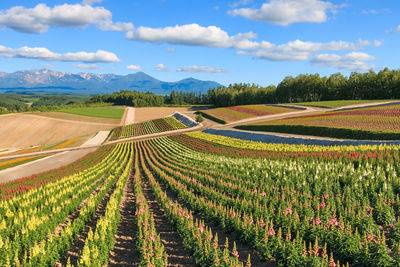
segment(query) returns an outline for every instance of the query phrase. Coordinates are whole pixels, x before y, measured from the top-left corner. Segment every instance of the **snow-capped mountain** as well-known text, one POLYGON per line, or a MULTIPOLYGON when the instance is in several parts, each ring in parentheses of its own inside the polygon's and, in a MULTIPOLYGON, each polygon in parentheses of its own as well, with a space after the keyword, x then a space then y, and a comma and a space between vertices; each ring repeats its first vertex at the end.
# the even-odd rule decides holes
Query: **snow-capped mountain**
POLYGON ((142 72, 125 75, 107 74, 77 73, 59 72, 45 69, 39 70, 24 70, 11 73, 0 72, 0 92, 13 92, 36 91, 64 93, 82 93, 89 94, 110 93, 121 90, 150 91, 157 94, 167 94, 174 90, 182 91, 205 92, 210 89, 219 87, 223 85, 213 81, 203 81, 191 78, 185 79, 175 82, 164 82, 154 78, 142 72))

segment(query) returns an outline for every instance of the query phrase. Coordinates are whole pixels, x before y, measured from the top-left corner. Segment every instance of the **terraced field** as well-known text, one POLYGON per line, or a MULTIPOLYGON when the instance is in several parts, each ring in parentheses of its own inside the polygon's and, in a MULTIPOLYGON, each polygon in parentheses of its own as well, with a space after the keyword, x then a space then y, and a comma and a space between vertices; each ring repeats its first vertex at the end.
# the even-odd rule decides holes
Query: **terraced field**
POLYGON ((400 230, 399 193, 399 146, 328 147, 264 144, 195 132, 191 133, 105 146, 69 166, 9 183, 0 185, 0 264, 36 266, 65 265, 72 266, 134 265, 157 266, 171 265, 232 266, 267 266, 271 265, 302 266, 376 265, 389 266, 400 262, 400 240, 397 234, 400 230))
POLYGON ((141 122, 115 128, 109 140, 116 140, 125 138, 134 137, 145 135, 162 132, 170 131, 174 130, 187 128, 187 126, 173 117, 166 117, 164 118, 141 122))
POLYGON ((290 117, 283 119, 257 123, 249 125, 237 126, 238 129, 289 133, 322 136, 341 138, 362 139, 391 139, 400 140, 400 105, 397 103, 387 105, 345 110, 341 110, 295 117, 290 117))
POLYGON ((204 116, 210 119, 224 124, 248 118, 284 113, 297 111, 297 109, 288 107, 269 105, 246 105, 242 106, 236 106, 220 108, 213 109, 201 111, 204 116))

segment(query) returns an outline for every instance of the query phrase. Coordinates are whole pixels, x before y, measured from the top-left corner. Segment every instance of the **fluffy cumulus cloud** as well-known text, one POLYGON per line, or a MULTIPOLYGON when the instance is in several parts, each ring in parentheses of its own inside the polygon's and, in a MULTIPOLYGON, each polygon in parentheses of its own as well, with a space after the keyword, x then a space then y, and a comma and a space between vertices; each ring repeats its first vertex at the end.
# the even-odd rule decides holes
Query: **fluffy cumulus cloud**
POLYGON ((213 26, 204 27, 194 23, 193 24, 179 25, 160 28, 140 27, 132 31, 127 31, 126 38, 129 39, 139 41, 155 43, 164 43, 185 45, 192 46, 223 47, 232 47, 244 45, 247 45, 248 40, 256 37, 255 33, 247 33, 230 36, 219 27, 213 26))
POLYGON ((313 55, 323 51, 350 51, 361 50, 368 46, 381 46, 381 41, 375 41, 359 40, 356 42, 335 41, 324 43, 313 42, 297 40, 282 44, 275 44, 265 41, 255 41, 257 35, 251 32, 245 33, 241 33, 234 35, 230 35, 219 27, 213 26, 204 27, 197 24, 188 24, 186 25, 179 25, 162 28, 158 28, 140 27, 132 31, 128 31, 126 35, 128 39, 145 42, 158 43, 165 43, 192 46, 219 47, 220 48, 231 48, 237 50, 236 54, 245 55, 249 55, 258 58, 275 61, 286 61, 307 60, 313 55))
POLYGON ((220 68, 211 67, 207 66, 198 66, 195 65, 191 66, 184 66, 180 68, 177 69, 177 72, 182 72, 199 73, 224 73, 228 72, 228 70, 220 68))
POLYGON ((94 64, 78 64, 74 66, 81 69, 92 70, 101 69, 98 65, 94 64))
POLYGON ((310 58, 310 56, 323 51, 349 51, 360 50, 370 46, 379 47, 382 43, 378 41, 357 40, 359 41, 354 43, 355 42, 334 41, 326 43, 306 42, 299 40, 295 40, 281 45, 277 45, 264 41, 259 43, 251 49, 237 51, 238 54, 248 54, 254 57, 274 61, 287 61, 306 60, 310 58))
POLYGON ((171 71, 170 68, 163 64, 158 64, 154 69, 154 71, 166 72, 170 72, 171 71))
POLYGON ((316 55, 311 61, 312 65, 320 66, 333 67, 340 69, 355 71, 363 71, 375 68, 375 65, 369 65, 366 61, 376 60, 376 58, 372 56, 365 53, 359 52, 352 52, 345 55, 328 54, 324 54, 316 55))
POLYGON ((127 65, 126 68, 127 70, 131 70, 136 71, 141 70, 141 66, 135 65, 127 65))
POLYGON ((107 51, 99 50, 93 53, 91 52, 72 52, 60 54, 61 53, 55 53, 46 48, 40 47, 28 47, 26 46, 18 48, 10 48, 0 45, 0 57, 13 58, 21 58, 36 59, 48 61, 60 61, 73 62, 96 63, 106 63, 119 62, 120 60, 115 54, 107 51))
POLYGON ((58 5, 50 7, 45 4, 39 4, 32 8, 26 8, 22 6, 16 6, 4 11, 0 11, 0 26, 4 26, 17 31, 27 33, 34 33, 38 34, 48 31, 49 27, 78 27, 83 28, 89 25, 97 25, 101 30, 116 31, 128 31, 134 29, 133 24, 129 23, 123 23, 119 22, 115 23, 112 20, 112 13, 103 7, 94 7, 90 5, 73 4, 73 5, 68 4, 58 5))
POLYGON ((327 21, 327 11, 334 11, 337 7, 330 2, 318 0, 271 0, 261 5, 260 9, 246 8, 235 9, 228 12, 230 15, 237 16, 242 16, 249 19, 263 21, 267 22, 271 24, 286 26, 293 23, 305 22, 321 23, 327 21))

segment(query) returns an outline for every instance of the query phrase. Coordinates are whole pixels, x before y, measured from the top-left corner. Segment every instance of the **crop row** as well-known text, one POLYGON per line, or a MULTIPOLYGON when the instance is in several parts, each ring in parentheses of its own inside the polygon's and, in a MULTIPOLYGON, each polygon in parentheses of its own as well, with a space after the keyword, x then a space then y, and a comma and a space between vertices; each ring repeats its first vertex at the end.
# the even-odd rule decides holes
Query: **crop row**
POLYGON ((187 127, 184 124, 172 117, 165 117, 167 118, 158 119, 137 123, 132 124, 116 128, 111 136, 110 140, 114 140, 145 135, 162 132, 185 128, 187 127))
POLYGON ((245 157, 274 159, 281 158, 306 158, 320 160, 339 160, 345 162, 351 162, 355 164, 359 164, 359 162, 366 161, 373 162, 377 161, 384 162, 398 162, 400 158, 399 146, 386 145, 378 146, 375 145, 371 146, 366 145, 354 147, 349 146, 335 147, 311 146, 296 145, 270 144, 261 144, 257 142, 238 140, 238 139, 195 132, 180 135, 172 136, 170 138, 196 151, 219 154, 219 155, 245 157))
POLYGON ((91 153, 76 161, 71 164, 49 171, 18 179, 8 183, 0 184, 0 195, 2 199, 7 199, 11 198, 16 195, 24 193, 35 188, 40 187, 46 184, 87 169, 97 164, 113 150, 114 146, 105 146, 91 153))
POLYGON ((1 201, 0 216, 1 227, 0 235, 2 247, 0 261, 3 265, 12 259, 15 263, 20 260, 26 263, 30 262, 32 266, 44 262, 55 261, 54 253, 62 253, 69 241, 73 240, 72 236, 82 229, 84 222, 90 218, 93 213, 95 205, 103 198, 105 193, 114 181, 124 169, 128 161, 128 154, 123 153, 125 145, 118 145, 97 164, 82 171, 31 190, 23 194, 17 195, 10 199, 1 201), (64 220, 77 209, 82 201, 90 196, 95 189, 102 184, 104 185, 97 195, 101 197, 94 200, 94 195, 87 201, 87 205, 81 208, 79 217, 71 223, 64 220), (67 226, 61 229, 60 224, 67 226), (54 243, 61 246, 55 247, 54 243))
MULTIPOLYGON (((355 130, 362 131, 380 131, 388 133, 400 133, 400 105, 379 107, 351 110, 327 112, 296 117, 291 117, 273 121, 262 122, 254 124, 237 127, 241 129, 279 132, 316 135, 343 138, 350 138, 356 136, 355 130), (340 129, 354 130, 346 135, 340 133, 340 129), (329 128, 332 128, 331 135, 329 135, 329 128), (325 132, 323 128, 327 128, 325 132)), ((370 139, 379 139, 379 132, 375 138, 372 134, 365 133, 359 138, 370 139)))
POLYGON ((400 240, 398 236, 400 229, 399 214, 400 170, 397 162, 376 162, 372 166, 368 161, 355 164, 341 161, 300 158, 282 158, 273 160, 262 158, 227 157, 216 154, 199 153, 179 144, 168 138, 160 138, 150 142, 148 151, 150 155, 147 159, 153 170, 195 210, 202 213, 208 220, 217 222, 228 231, 233 231, 260 253, 265 260, 275 258, 279 264, 294 266, 304 264, 332 264, 338 261, 343 263, 387 266, 399 261, 400 240))

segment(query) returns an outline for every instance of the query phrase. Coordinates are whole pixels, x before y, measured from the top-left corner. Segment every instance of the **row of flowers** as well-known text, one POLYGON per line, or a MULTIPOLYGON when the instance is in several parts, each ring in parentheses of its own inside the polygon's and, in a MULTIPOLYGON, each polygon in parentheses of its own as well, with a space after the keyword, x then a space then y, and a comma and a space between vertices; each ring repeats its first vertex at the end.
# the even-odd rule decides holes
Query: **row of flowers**
POLYGON ((153 141, 157 145, 148 149, 156 154, 151 159, 164 174, 160 177, 169 176, 178 183, 175 187, 181 198, 187 191, 186 201, 229 230, 235 231, 268 258, 273 256, 279 258, 277 253, 288 246, 288 242, 298 235, 303 244, 297 246, 301 252, 304 242, 314 244, 317 240, 321 240, 321 247, 328 246, 325 254, 321 249, 319 256, 328 262, 327 253, 334 252, 334 258, 343 262, 369 264, 379 260, 393 265, 393 260, 399 260, 397 254, 389 257, 389 252, 398 250, 399 240, 397 233, 399 228, 395 218, 399 216, 398 209, 400 203, 396 195, 399 171, 395 164, 381 163, 371 168, 368 164, 356 166, 335 161, 324 162, 287 159, 277 160, 227 158, 195 152, 165 138, 153 141), (274 236, 268 246, 260 246, 266 233, 274 236), (391 237, 386 239, 385 232, 391 237))
MULTIPOLYGON (((89 200, 86 207, 81 208, 79 219, 74 220, 73 224, 68 224, 65 219, 80 206, 83 201, 89 197, 97 187, 104 184, 100 192, 105 193, 116 178, 113 174, 119 174, 127 163, 128 158, 123 152, 126 145, 117 145, 113 151, 104 158, 102 162, 88 169, 78 173, 37 188, 8 200, 1 202, 0 215, 0 221, 2 226, 0 232, 2 246, 0 252, 0 262, 5 263, 12 258, 14 261, 21 260, 26 260, 28 255, 30 260, 34 261, 35 255, 45 252, 46 256, 41 255, 35 260, 53 260, 56 258, 47 255, 51 248, 45 249, 47 245, 52 244, 61 240, 71 240, 72 235, 76 234, 75 230, 80 229, 85 225, 81 223, 89 218, 93 213, 87 210, 93 210, 95 202, 89 200), (59 232, 59 225, 63 223, 69 225, 62 230, 65 236, 59 232)), ((67 241, 63 243, 57 243, 62 249, 69 248, 67 241)), ((56 249, 49 254, 56 253, 56 249)))
MULTIPOLYGON (((160 186, 153 175, 152 171, 148 168, 147 164, 149 164, 146 148, 146 144, 142 144, 140 154, 141 166, 152 187, 155 196, 162 206, 163 207, 168 218, 175 226, 178 232, 184 239, 184 245, 193 251, 193 255, 196 261, 196 264, 203 266, 243 266, 243 263, 239 261, 239 257, 235 244, 231 251, 229 250, 228 241, 222 250, 218 243, 218 236, 213 234, 211 229, 205 225, 203 221, 194 220, 192 212, 183 207, 179 204, 170 200, 160 186)), ((250 266, 250 262, 248 261, 246 266, 250 266)))
POLYGON ((133 184, 136 203, 135 215, 136 229, 137 236, 136 237, 136 249, 141 256, 140 266, 168 266, 168 257, 159 236, 156 231, 154 219, 149 209, 146 199, 142 192, 141 175, 138 156, 137 144, 135 144, 135 161, 134 168, 135 172, 133 184))
POLYGON ((114 146, 105 146, 66 166, 61 167, 53 170, 19 179, 6 183, 0 184, 0 196, 2 200, 13 198, 14 196, 23 194, 35 188, 43 186, 48 183, 53 182, 57 180, 74 174, 87 169, 97 164, 103 160, 114 148, 114 146))
POLYGON ((168 131, 179 129, 186 128, 186 125, 185 125, 176 119, 172 117, 167 117, 165 118, 157 119, 128 125, 119 127, 114 129, 110 140, 114 140, 133 137, 168 131))

